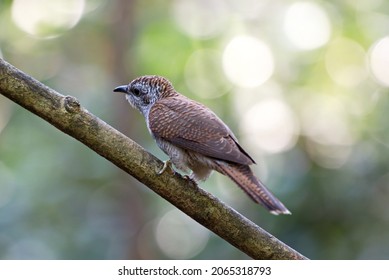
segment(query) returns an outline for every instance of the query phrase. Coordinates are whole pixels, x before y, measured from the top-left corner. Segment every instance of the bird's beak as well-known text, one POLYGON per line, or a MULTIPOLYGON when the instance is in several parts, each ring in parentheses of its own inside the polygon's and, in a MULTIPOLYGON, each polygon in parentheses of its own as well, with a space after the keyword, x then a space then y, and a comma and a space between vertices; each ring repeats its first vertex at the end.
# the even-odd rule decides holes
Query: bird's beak
POLYGON ((113 92, 118 92, 127 93, 127 90, 128 86, 126 85, 121 85, 123 86, 119 86, 114 89, 113 92))

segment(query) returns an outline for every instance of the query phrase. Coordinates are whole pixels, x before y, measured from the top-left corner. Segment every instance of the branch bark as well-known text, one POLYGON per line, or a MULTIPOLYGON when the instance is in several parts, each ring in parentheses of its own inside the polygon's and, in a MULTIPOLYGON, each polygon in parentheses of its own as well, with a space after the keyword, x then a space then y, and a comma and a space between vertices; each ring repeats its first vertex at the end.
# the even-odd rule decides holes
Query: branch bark
POLYGON ((178 174, 170 174, 166 172, 159 176, 156 171, 162 169, 163 163, 136 143, 101 120, 86 110, 74 97, 62 95, 22 72, 0 58, 0 93, 35 114, 39 116, 60 130, 81 142, 138 180, 198 222, 249 256, 255 259, 306 259, 303 255, 283 243, 252 222, 205 191, 184 178, 178 174))

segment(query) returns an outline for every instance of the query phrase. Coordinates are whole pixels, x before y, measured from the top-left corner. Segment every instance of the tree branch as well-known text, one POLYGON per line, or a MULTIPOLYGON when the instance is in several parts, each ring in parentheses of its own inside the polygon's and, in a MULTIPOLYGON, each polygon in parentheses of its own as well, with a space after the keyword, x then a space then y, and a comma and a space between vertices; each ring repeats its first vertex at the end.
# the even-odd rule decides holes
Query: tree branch
POLYGON ((74 97, 62 95, 22 72, 0 58, 0 93, 35 114, 39 116, 62 131, 81 142, 141 182, 201 224, 254 259, 306 259, 303 255, 292 249, 243 216, 191 182, 183 178, 178 174, 173 175, 166 172, 158 176, 156 171, 161 169, 163 165, 161 161, 146 151, 142 147, 95 116, 82 107, 74 97))

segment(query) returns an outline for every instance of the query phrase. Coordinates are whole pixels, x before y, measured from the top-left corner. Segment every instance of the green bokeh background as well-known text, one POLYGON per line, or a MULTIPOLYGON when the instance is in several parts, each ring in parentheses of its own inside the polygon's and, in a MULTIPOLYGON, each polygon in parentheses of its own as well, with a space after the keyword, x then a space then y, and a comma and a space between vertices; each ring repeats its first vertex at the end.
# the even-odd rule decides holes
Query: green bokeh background
MULTIPOLYGON (((112 89, 141 75, 150 74, 162 75, 171 80, 177 90, 213 109, 232 129, 258 163, 255 171, 288 207, 294 215, 278 217, 271 215, 250 200, 226 178, 214 173, 202 186, 278 238, 308 257, 314 259, 389 259, 389 153, 388 88, 375 79, 369 68, 369 53, 376 42, 389 34, 389 3, 385 1, 338 1, 331 3, 310 0, 327 13, 331 26, 331 37, 323 46, 310 50, 298 50, 289 42, 282 25, 285 10, 296 1, 192 1, 205 10, 223 11, 223 21, 214 33, 201 36, 192 36, 176 21, 178 1, 95 1, 86 1, 82 17, 71 29, 43 25, 41 34, 31 35, 21 29, 12 17, 12 1, 0 1, 0 55, 9 62, 64 95, 73 95, 91 112, 130 137, 163 160, 168 159, 157 147, 148 133, 142 116, 130 108, 122 96, 112 94, 112 89), (270 153, 248 144, 240 126, 244 117, 237 107, 237 100, 242 99, 247 104, 254 104, 264 96, 278 96, 280 91, 296 120, 296 139, 292 146, 282 151, 270 153), (275 67, 273 75, 264 85, 248 89, 237 86, 224 75, 221 59, 226 43, 233 37, 242 34, 258 37, 266 42, 274 55, 275 67), (340 55, 339 65, 366 61, 366 75, 358 84, 345 86, 334 80, 326 61, 329 55, 338 51, 340 55), (331 112, 339 113, 343 131, 350 135, 350 143, 332 143, 311 135, 309 125, 325 123, 332 117, 331 112), (349 59, 347 47, 343 50, 337 46, 340 37, 358 45, 367 56, 349 59), (247 16, 251 4, 257 2, 262 5, 257 15, 247 16), (207 49, 205 61, 197 60, 193 53, 207 49), (304 112, 318 112, 310 115, 313 122, 307 122, 304 112), (190 58, 197 65, 192 69, 187 65, 190 58)), ((131 177, 81 144, 0 95, 0 259, 249 259, 245 255, 195 222, 131 177)), ((336 127, 327 131, 328 135, 340 133, 336 127)), ((197 11, 185 15, 190 22, 197 11)))

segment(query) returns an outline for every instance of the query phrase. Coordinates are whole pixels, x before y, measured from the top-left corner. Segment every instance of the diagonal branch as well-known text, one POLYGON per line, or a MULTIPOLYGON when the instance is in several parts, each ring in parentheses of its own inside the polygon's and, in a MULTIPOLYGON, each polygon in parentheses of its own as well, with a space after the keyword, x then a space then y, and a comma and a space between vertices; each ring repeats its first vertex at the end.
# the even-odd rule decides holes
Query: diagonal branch
POLYGON ((162 168, 162 162, 146 151, 136 143, 84 109, 74 97, 62 95, 22 72, 0 58, 0 93, 35 114, 39 116, 60 130, 81 142, 138 180, 198 222, 224 239, 249 256, 256 259, 307 259, 302 255, 289 247, 252 222, 205 191, 177 174, 172 175, 166 172, 158 176, 156 171, 162 168))

